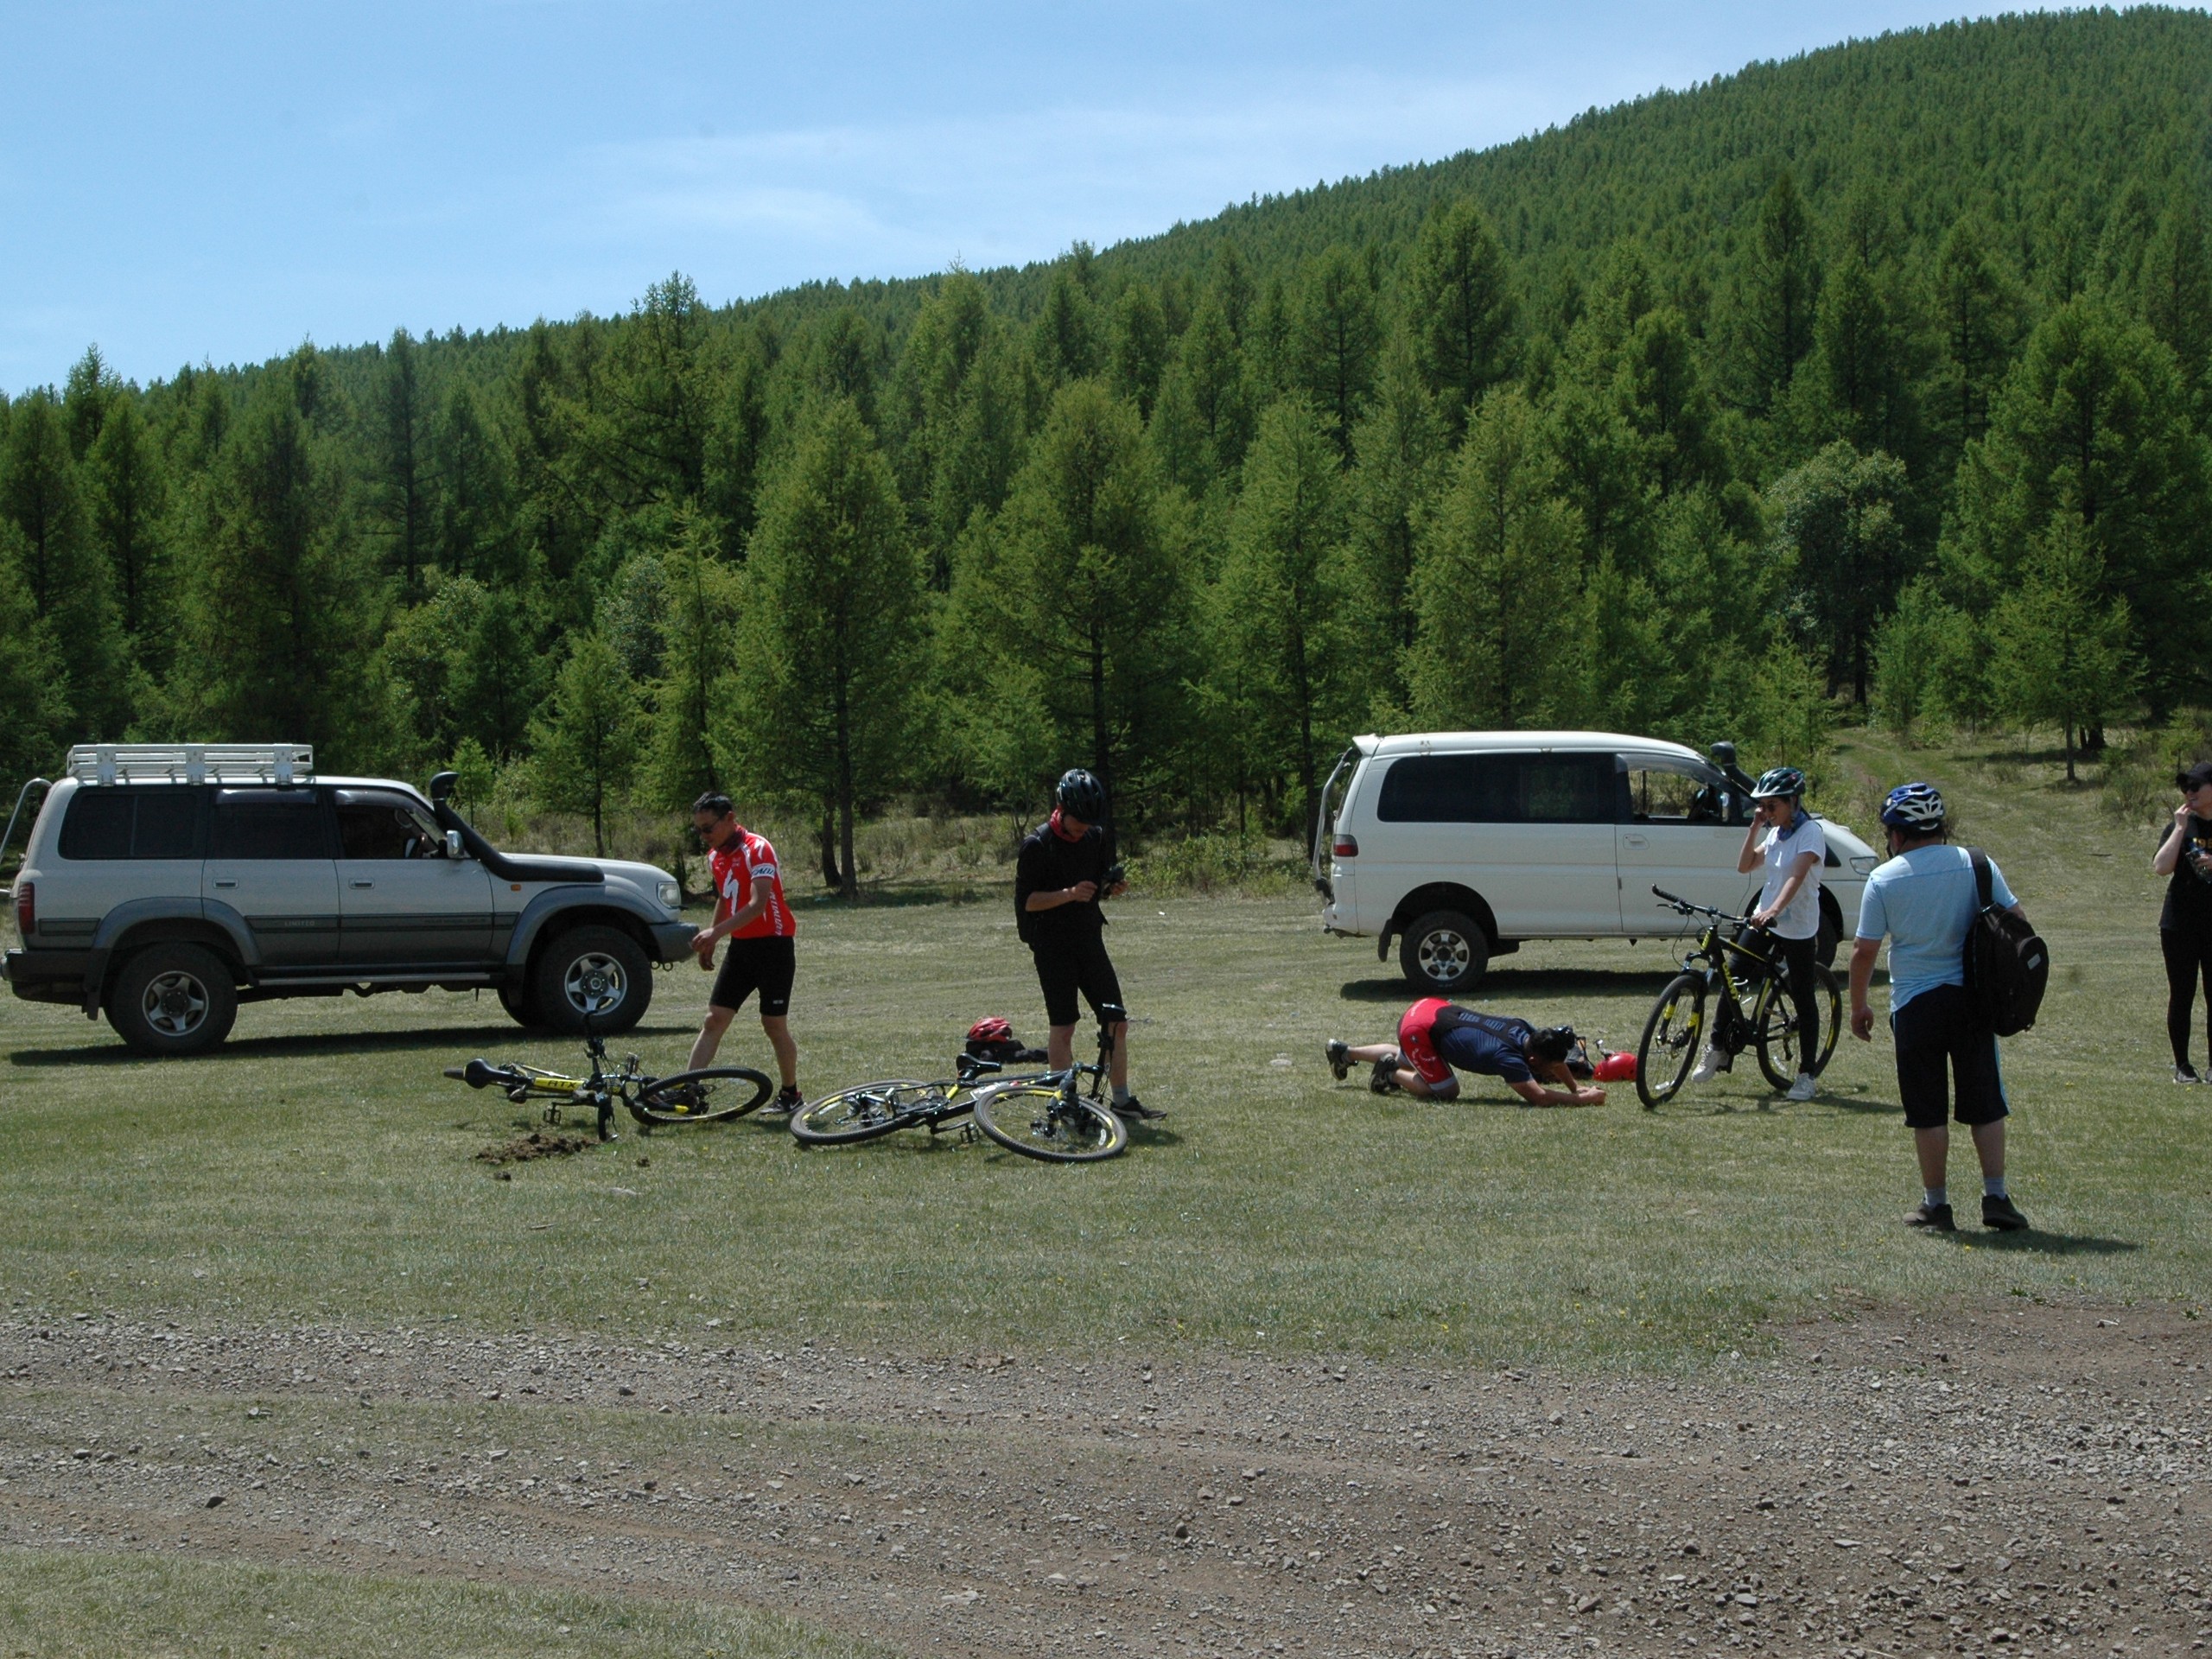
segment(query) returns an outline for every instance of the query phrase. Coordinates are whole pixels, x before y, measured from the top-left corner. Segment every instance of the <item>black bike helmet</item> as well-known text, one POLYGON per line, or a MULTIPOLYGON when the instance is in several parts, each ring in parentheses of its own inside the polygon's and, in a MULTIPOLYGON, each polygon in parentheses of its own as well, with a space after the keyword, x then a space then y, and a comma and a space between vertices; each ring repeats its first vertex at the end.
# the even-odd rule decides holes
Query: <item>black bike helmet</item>
POLYGON ((1106 797, 1104 787, 1092 773, 1080 767, 1071 769, 1063 774, 1055 789, 1055 801, 1062 811, 1086 823, 1101 823, 1105 814, 1106 797))
POLYGON ((1805 792, 1807 782, 1804 772, 1795 767, 1784 766, 1771 768, 1760 776, 1751 791, 1751 798, 1758 800, 1779 797, 1799 798, 1805 792))
POLYGON ((1575 1027, 1544 1027, 1529 1038, 1529 1058, 1556 1063, 1563 1059, 1573 1065, 1573 1056, 1581 1045, 1581 1039, 1575 1036, 1575 1027))

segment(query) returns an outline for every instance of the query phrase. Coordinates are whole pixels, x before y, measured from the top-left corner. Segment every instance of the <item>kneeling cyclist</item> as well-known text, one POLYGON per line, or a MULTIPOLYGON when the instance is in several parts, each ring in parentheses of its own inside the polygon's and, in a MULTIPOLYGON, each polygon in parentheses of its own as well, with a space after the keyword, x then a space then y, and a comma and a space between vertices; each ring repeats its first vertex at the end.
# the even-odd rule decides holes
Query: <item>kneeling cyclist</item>
POLYGON ((1451 1101, 1459 1093, 1455 1069, 1500 1077, 1526 1105, 1596 1105, 1606 1099, 1605 1089, 1577 1081, 1592 1074, 1580 1039, 1568 1026, 1541 1028, 1518 1018, 1479 1013, 1440 998, 1426 998, 1412 1005, 1400 1020, 1397 1045, 1350 1046, 1332 1039, 1325 1048, 1333 1075, 1343 1080, 1354 1063, 1372 1065, 1370 1085, 1377 1094, 1402 1090, 1418 1097, 1451 1101))

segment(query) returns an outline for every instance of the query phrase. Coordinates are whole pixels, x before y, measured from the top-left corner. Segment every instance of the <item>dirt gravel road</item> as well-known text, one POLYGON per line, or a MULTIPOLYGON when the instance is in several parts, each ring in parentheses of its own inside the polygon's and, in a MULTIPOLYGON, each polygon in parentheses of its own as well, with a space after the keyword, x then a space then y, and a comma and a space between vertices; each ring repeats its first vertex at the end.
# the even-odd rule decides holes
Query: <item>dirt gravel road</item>
POLYGON ((1780 1360, 1739 1360, 1686 1379, 1427 1368, 1356 1360, 907 1354, 676 1342, 632 1344, 321 1329, 213 1330, 81 1313, 0 1325, 0 1543, 299 1562, 752 1603, 923 1654, 1517 1654, 1734 1649, 1840 1654, 2183 1652, 2212 1642, 2206 1325, 2174 1310, 2062 1308, 2023 1302, 1920 1318, 1872 1310, 1792 1330, 1780 1360))

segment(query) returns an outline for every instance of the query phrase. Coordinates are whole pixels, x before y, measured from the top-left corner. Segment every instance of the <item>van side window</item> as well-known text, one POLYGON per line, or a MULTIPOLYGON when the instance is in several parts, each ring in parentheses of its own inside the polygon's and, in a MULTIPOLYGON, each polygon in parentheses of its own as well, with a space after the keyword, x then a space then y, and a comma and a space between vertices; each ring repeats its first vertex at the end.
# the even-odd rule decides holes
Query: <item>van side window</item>
POLYGON ((217 794, 213 855, 216 859, 248 860, 329 859, 332 855, 321 803, 313 789, 224 789, 217 794))
POLYGON ((1616 817, 1616 771, 1612 754, 1571 753, 1408 756, 1394 761, 1384 777, 1376 810, 1380 821, 1414 823, 1613 823, 1616 817))
POLYGON ((1631 819, 1639 822, 1719 823, 1718 792, 1709 786, 1715 781, 1707 771, 1666 757, 1632 755, 1624 757, 1631 819))

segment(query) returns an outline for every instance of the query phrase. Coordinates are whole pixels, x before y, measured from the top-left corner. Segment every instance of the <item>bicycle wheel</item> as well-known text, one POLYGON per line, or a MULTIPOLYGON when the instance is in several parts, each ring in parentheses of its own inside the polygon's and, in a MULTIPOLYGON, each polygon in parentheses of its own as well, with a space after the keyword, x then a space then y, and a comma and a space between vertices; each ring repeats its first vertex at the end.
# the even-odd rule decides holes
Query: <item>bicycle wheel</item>
POLYGON ((1653 1109, 1679 1091, 1694 1066, 1704 1027, 1705 981, 1702 976, 1684 971, 1669 983, 1657 1000, 1645 1026, 1637 1051, 1637 1090, 1645 1110, 1653 1109))
POLYGON ((1122 1120, 1104 1105, 1077 1095, 1070 1101, 1057 1088, 1031 1084, 977 1093, 973 1104, 975 1121, 988 1136, 1005 1147, 1030 1157, 1053 1161, 1094 1161, 1117 1155, 1128 1143, 1128 1128, 1122 1120))
POLYGON ((753 1111, 768 1098, 774 1084, 766 1074, 750 1068, 722 1067, 683 1072, 647 1084, 628 1106, 633 1116, 643 1124, 672 1124, 728 1121, 753 1111))
POLYGON ((1827 969, 1816 965, 1814 970, 1815 1001, 1821 1025, 1819 1052, 1808 1065, 1799 1053, 1796 1003, 1776 978, 1770 978, 1758 996, 1752 1016, 1759 1065, 1768 1082, 1777 1090, 1787 1090, 1800 1071, 1823 1068, 1834 1051, 1840 1022, 1840 994, 1835 977, 1827 969))
POLYGON ((923 1080, 887 1080, 863 1084, 810 1102, 790 1119, 791 1133, 804 1145, 855 1144, 886 1135, 916 1122, 946 1103, 944 1084, 923 1080))

